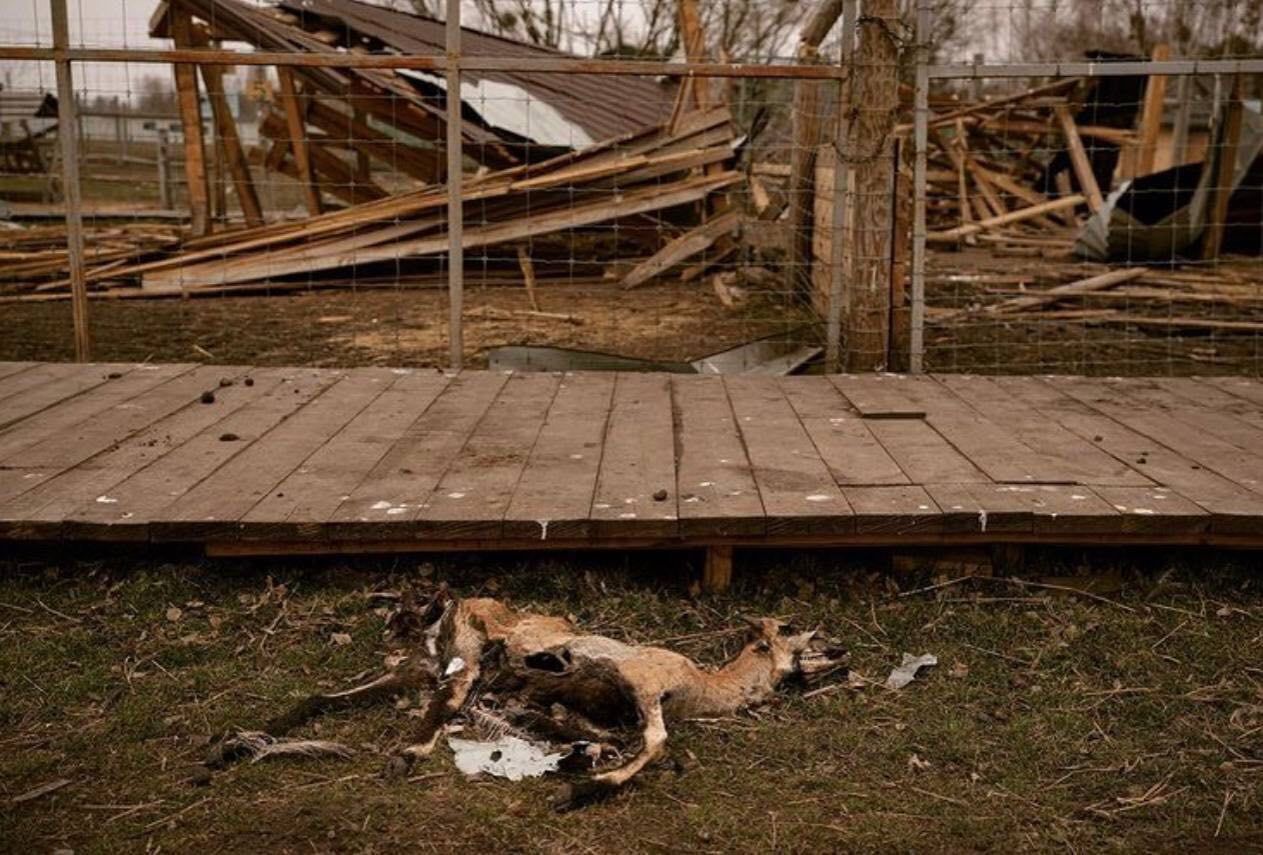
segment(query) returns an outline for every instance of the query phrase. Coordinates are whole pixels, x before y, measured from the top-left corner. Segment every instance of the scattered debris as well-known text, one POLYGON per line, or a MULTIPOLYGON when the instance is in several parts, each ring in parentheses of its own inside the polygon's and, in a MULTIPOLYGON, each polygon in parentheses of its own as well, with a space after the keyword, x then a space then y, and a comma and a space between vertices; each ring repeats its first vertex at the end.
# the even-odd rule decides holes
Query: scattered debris
POLYGON ((884 685, 887 689, 896 690, 901 689, 911 683, 915 679, 922 668, 936 666, 938 662, 936 655, 927 653, 920 656, 914 656, 904 652, 901 664, 892 670, 884 685))
POLYGON ((448 738, 457 768, 467 776, 488 774, 515 782, 530 777, 538 777, 557 770, 564 755, 560 753, 548 753, 537 745, 512 735, 507 735, 495 741, 487 742, 461 739, 452 737, 448 738))
POLYGON ((34 788, 11 799, 11 804, 18 804, 34 800, 53 793, 73 783, 68 779, 57 779, 34 788))

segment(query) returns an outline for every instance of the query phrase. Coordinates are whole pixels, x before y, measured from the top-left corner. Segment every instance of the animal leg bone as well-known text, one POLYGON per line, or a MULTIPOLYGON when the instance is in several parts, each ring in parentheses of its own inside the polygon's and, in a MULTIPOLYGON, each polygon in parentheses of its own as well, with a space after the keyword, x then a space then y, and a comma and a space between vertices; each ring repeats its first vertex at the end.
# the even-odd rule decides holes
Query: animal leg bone
POLYGON ((643 744, 639 753, 630 761, 622 766, 593 776, 587 780, 573 784, 563 785, 556 800, 557 808, 564 809, 580 806, 585 803, 616 791, 647 766, 663 755, 667 739, 667 732, 660 697, 640 705, 643 724, 643 744))
POLYGON ((481 672, 480 655, 474 655, 464 661, 464 667, 452 676, 448 682, 441 684, 429 703, 413 735, 413 742, 398 753, 387 764, 386 777, 397 777, 407 773, 417 760, 427 757, 432 753, 442 732, 442 726, 463 707, 479 678, 481 672))
MULTIPOLYGON (((420 690, 432 686, 436 680, 432 663, 406 662, 397 669, 382 675, 366 683, 338 692, 313 695, 301 701, 285 713, 269 721, 261 733, 268 738, 283 736, 313 718, 331 709, 361 706, 388 700, 398 694, 408 690, 420 690)), ((205 764, 212 767, 223 767, 250 755, 249 740, 243 739, 241 731, 233 731, 223 735, 212 743, 207 753, 205 764)))

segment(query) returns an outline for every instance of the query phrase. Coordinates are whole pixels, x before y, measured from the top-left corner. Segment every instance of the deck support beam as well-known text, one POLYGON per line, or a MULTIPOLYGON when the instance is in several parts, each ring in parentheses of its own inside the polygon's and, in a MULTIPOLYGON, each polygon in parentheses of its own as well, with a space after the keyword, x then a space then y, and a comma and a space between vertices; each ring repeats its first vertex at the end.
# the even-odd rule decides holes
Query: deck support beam
POLYGON ((732 581, 733 547, 729 545, 713 545, 706 548, 701 587, 704 593, 722 593, 728 590, 732 581))

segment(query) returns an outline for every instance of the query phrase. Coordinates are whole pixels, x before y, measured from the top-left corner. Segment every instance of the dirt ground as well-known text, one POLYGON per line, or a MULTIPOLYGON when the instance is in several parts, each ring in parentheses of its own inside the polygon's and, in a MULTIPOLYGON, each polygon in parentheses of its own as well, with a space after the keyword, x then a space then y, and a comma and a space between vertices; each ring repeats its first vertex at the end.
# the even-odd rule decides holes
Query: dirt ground
MULTIPOLYGON (((447 292, 436 289, 315 291, 259 297, 216 297, 188 300, 94 300, 90 306, 94 343, 93 358, 102 361, 189 361, 231 364, 335 366, 447 366, 447 292)), ((566 317, 534 317, 524 289, 505 287, 473 288, 466 295, 465 333, 467 365, 486 366, 485 349, 503 344, 548 344, 665 360, 691 360, 749 340, 798 327, 807 317, 771 299, 755 297, 738 309, 725 308, 711 292, 696 285, 667 284, 644 287, 630 294, 614 285, 540 288, 541 309, 566 317)), ((67 360, 73 358, 71 310, 67 302, 0 305, 0 360, 67 360)))
POLYGON ((875 572, 876 558, 830 554, 747 556, 731 594, 690 600, 686 588, 698 561, 674 553, 544 559, 510 558, 239 563, 67 557, 0 561, 0 847, 6 851, 406 852, 410 851, 620 852, 1025 851, 1257 851, 1262 848, 1263 776, 1263 596, 1256 562, 1226 556, 1190 563, 1177 555, 1134 551, 1102 556, 1056 553, 1032 556, 1022 577, 970 581, 875 572), (341 687, 379 668, 390 647, 370 592, 444 581, 459 594, 496 594, 524 607, 573 616, 588 628, 630 641, 663 643, 708 662, 720 662, 740 645, 739 613, 776 615, 841 636, 852 653, 852 682, 809 697, 789 691, 779 702, 736 717, 673 725, 669 758, 613 799, 575 812, 557 814, 548 802, 557 780, 467 780, 442 748, 404 783, 378 777, 385 756, 404 742, 416 698, 389 708, 332 713, 304 732, 353 745, 356 757, 345 761, 284 759, 236 766, 200 784, 186 780, 212 732, 258 723, 314 689, 341 687), (941 663, 900 692, 880 685, 902 653, 936 653, 941 663))

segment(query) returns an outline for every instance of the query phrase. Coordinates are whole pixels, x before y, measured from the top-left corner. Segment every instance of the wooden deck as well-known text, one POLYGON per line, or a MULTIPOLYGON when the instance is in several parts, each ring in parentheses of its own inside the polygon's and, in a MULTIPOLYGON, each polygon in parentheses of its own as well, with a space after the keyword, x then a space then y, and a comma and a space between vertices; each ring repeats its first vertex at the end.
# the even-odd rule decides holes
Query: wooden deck
POLYGON ((0 363, 0 540, 194 542, 217 554, 493 548, 773 545, 896 545, 1001 542, 1263 544, 1263 383, 1242 379, 1120 379, 948 376, 714 377, 644 374, 446 374, 431 370, 266 368, 181 365, 0 363))

